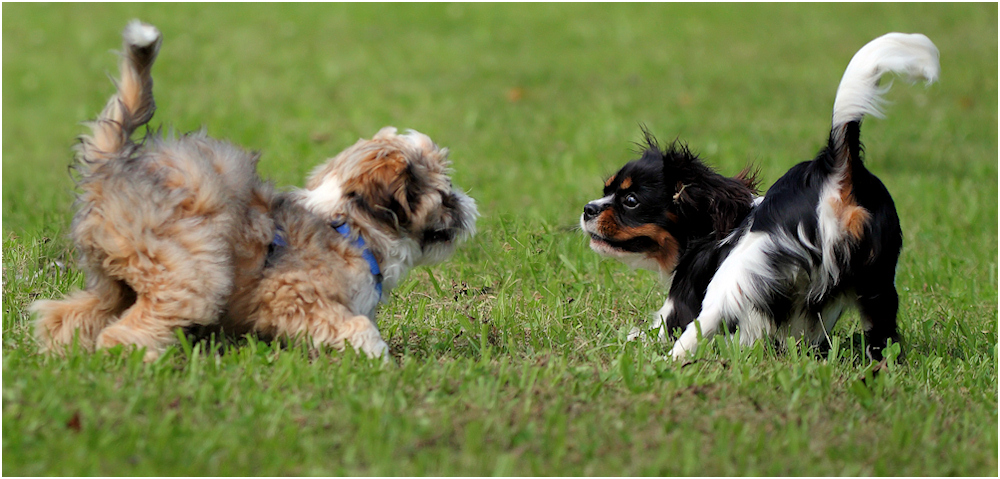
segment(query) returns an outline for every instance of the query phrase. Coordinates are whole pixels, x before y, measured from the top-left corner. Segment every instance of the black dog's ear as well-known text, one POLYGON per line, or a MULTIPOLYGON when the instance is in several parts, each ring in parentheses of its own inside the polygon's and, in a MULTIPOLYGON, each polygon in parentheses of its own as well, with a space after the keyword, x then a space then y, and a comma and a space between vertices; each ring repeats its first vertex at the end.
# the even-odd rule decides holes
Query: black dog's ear
POLYGON ((692 187, 696 190, 708 186, 703 184, 706 177, 712 173, 711 169, 704 165, 696 155, 691 152, 687 145, 675 139, 667 149, 662 152, 663 158, 663 170, 664 184, 674 189, 671 194, 672 202, 676 205, 687 203, 693 205, 695 197, 703 196, 687 189, 692 187))
POLYGON ((696 235, 712 234, 717 239, 722 239, 737 226, 751 209, 757 181, 755 171, 751 169, 747 169, 735 178, 724 177, 707 165, 682 142, 675 140, 663 154, 665 184, 672 189, 672 204, 689 222, 689 226, 696 235))

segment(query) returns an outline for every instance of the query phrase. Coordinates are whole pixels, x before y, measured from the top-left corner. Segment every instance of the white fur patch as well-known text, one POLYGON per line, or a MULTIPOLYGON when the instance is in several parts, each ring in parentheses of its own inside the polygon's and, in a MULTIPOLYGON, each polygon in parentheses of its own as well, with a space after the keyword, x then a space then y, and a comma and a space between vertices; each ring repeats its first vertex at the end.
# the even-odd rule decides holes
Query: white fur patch
POLYGON ((126 27, 123 33, 123 37, 126 43, 138 47, 146 47, 156 42, 160 37, 160 32, 154 26, 142 23, 138 20, 132 20, 126 27))
POLYGON ((302 205, 311 211, 325 218, 329 218, 342 209, 341 204, 343 201, 343 193, 337 177, 326 177, 317 188, 310 190, 300 190, 302 205))
POLYGON ((597 240, 591 239, 590 246, 592 250, 602 255, 616 259, 633 269, 643 269, 655 272, 660 272, 659 264, 653 259, 642 253, 636 253, 619 250, 606 243, 597 240))
MULTIPOLYGON (((822 265, 823 273, 820 279, 821 283, 834 283, 840 278, 840 267, 837 261, 837 250, 847 246, 848 240, 848 233, 842 226, 841 218, 837 213, 838 208, 842 201, 840 192, 841 188, 840 184, 844 175, 841 170, 830 175, 822 189, 817 207, 817 213, 820 245, 822 250, 822 265)), ((826 289, 826 284, 822 285, 821 291, 826 289)))
POLYGON ((431 151, 437 148, 429 136, 411 129, 406 131, 408 132, 400 136, 418 148, 425 151, 431 151))
POLYGON ((860 49, 854 56, 845 71, 837 91, 833 113, 833 125, 834 129, 851 121, 858 121, 865 115, 882 117, 881 105, 885 102, 882 97, 889 87, 878 87, 878 80, 884 73, 891 72, 899 74, 912 81, 922 79, 929 83, 935 82, 939 74, 939 52, 935 45, 923 34, 889 33, 873 40, 860 49))
POLYGON ((756 307, 762 300, 775 282, 774 274, 768 265, 768 257, 773 248, 772 237, 763 233, 750 232, 743 236, 730 254, 722 263, 708 286, 699 316, 686 329, 674 345, 671 354, 675 359, 682 359, 697 347, 699 328, 703 337, 708 338, 717 333, 727 318, 738 318, 740 329, 746 329, 746 340, 752 340, 763 335, 767 335, 774 330, 773 320, 756 307))

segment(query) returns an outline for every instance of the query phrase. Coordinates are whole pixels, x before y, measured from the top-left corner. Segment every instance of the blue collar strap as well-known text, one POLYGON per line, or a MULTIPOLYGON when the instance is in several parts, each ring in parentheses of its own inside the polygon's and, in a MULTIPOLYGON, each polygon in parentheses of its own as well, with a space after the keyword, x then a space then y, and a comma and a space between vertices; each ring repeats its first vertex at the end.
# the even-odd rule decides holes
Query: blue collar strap
MULTIPOLYGON (((367 246, 362 236, 359 234, 356 239, 352 242, 352 246, 356 247, 362 251, 362 257, 366 260, 369 265, 370 271, 374 277, 376 282, 375 287, 376 291, 381 299, 383 290, 382 283, 383 277, 377 261, 374 255, 367 246)), ((351 230, 345 222, 340 224, 332 223, 331 226, 339 233, 346 238, 350 237, 351 230)))
MULTIPOLYGON (((357 238, 352 242, 352 246, 361 250, 362 256, 368 264, 371 273, 375 279, 375 289, 381 300, 383 289, 382 283, 383 279, 379 265, 374 255, 368 247, 360 233, 357 238)), ((275 233, 268 252, 269 262, 271 256, 277 249, 287 247, 287 243, 284 230, 280 225, 276 225, 275 233)), ((339 233, 346 238, 350 237, 351 230, 346 223, 332 223, 331 226, 339 233)))
POLYGON ((284 231, 281 226, 276 224, 275 227, 275 231, 271 247, 273 249, 286 247, 287 243, 284 237, 284 231))

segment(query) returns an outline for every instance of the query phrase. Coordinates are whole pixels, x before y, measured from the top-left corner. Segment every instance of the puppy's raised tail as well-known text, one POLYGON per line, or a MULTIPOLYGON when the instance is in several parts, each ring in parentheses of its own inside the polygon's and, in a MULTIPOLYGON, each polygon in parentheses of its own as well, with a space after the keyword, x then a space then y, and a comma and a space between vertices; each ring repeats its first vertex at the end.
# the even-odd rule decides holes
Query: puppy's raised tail
POLYGON ((909 81, 924 80, 929 84, 935 81, 939 74, 939 52, 931 40, 921 34, 888 33, 869 42, 856 53, 847 67, 838 88, 834 105, 830 143, 836 166, 850 165, 851 161, 860 161, 860 123, 865 115, 884 117, 881 108, 885 101, 883 97, 892 84, 879 87, 879 81, 883 74, 890 72, 900 75, 909 81))
POLYGON ((861 145, 860 136, 861 120, 866 115, 883 118, 882 105, 886 102, 882 97, 892 85, 879 86, 879 79, 887 72, 895 73, 910 81, 923 80, 929 84, 936 81, 941 68, 938 62, 938 49, 930 39, 918 33, 888 33, 869 42, 854 54, 837 89, 837 97, 833 103, 833 125, 830 131, 830 146, 834 153, 835 166, 851 165, 851 161, 860 161, 861 145))
POLYGON ((123 50, 120 54, 120 78, 115 82, 117 89, 96 120, 86 123, 92 131, 92 135, 82 135, 77 149, 78 168, 85 177, 107 162, 119 158, 131 142, 132 133, 151 119, 155 110, 152 88, 151 68, 159 50, 162 39, 160 32, 152 26, 133 19, 123 31, 123 50))

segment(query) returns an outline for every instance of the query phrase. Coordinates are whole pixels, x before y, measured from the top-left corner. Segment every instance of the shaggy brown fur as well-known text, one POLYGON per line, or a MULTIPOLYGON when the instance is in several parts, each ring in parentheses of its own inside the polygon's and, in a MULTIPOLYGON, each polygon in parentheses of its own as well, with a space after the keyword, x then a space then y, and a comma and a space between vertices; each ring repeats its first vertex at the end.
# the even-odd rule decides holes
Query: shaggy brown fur
POLYGON ((134 21, 125 30, 119 87, 78 147, 79 194, 72 232, 86 277, 86 288, 59 300, 37 301, 30 308, 37 315, 36 334, 44 350, 60 350, 75 340, 86 349, 105 348, 121 344, 145 347, 148 361, 176 340, 174 329, 202 325, 238 333, 255 332, 268 337, 310 338, 313 345, 344 348, 347 343, 373 357, 388 352, 375 324, 375 309, 382 296, 375 287, 380 281, 387 292, 414 266, 442 261, 458 243, 473 234, 477 211, 473 200, 451 186, 446 149, 439 149, 428 137, 414 131, 398 136, 393 128, 382 129, 372 140, 362 140, 315 170, 304 189, 278 195, 255 173, 259 155, 206 136, 204 131, 181 136, 150 134, 138 143, 131 139, 133 131, 150 120, 155 109, 150 71, 162 41, 156 28, 134 21), (355 241, 360 236, 377 261, 383 277, 376 277, 355 241), (348 224, 351 237, 340 235, 330 224, 348 224))

